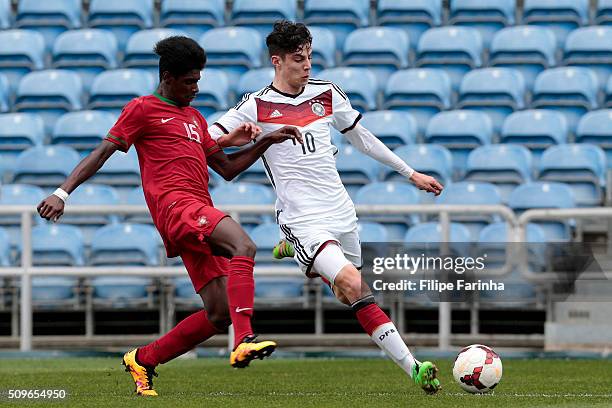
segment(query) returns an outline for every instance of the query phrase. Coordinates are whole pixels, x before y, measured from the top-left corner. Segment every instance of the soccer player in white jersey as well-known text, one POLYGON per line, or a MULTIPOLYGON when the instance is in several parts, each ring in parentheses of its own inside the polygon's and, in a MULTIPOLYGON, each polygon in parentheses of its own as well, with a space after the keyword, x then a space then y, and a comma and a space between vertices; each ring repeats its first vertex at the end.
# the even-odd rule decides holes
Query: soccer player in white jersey
POLYGON ((411 168, 359 123, 362 114, 353 109, 345 93, 335 84, 328 81, 310 78, 312 37, 304 24, 280 20, 266 40, 275 75, 273 82, 257 92, 245 95, 241 101, 211 126, 209 132, 213 138, 220 138, 244 122, 256 122, 266 134, 288 124, 297 127, 303 135, 303 146, 289 141, 271 146, 261 158, 277 195, 276 218, 282 232, 295 249, 295 259, 308 277, 320 276, 332 289, 339 299, 352 307, 360 324, 377 345, 421 387, 428 393, 436 393, 440 388, 440 381, 436 378, 437 368, 430 362, 419 362, 413 357, 393 323, 377 304, 368 286, 360 277, 361 251, 354 205, 341 181, 336 166, 334 155, 337 150, 331 143, 330 126, 337 128, 354 147, 397 171, 421 189, 439 195, 443 187, 432 177, 416 172, 411 168))

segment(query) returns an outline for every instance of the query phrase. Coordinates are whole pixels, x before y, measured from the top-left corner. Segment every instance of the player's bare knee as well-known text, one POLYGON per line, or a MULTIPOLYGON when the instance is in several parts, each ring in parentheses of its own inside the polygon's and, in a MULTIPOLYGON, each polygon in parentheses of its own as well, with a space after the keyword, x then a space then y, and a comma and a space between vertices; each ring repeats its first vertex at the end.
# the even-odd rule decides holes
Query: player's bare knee
POLYGON ((242 239, 233 244, 234 246, 232 256, 242 256, 247 257, 254 258, 256 253, 256 245, 248 236, 244 239, 242 239))
POLYGON ((208 319, 211 324, 216 328, 221 331, 223 331, 228 328, 231 323, 231 319, 229 314, 229 310, 227 308, 224 310, 221 308, 216 308, 209 311, 208 314, 208 319))
POLYGON ((358 270, 352 265, 346 265, 339 273, 334 282, 334 285, 339 288, 339 292, 345 297, 349 304, 354 302, 369 294, 368 292, 367 285, 364 286, 362 282, 362 278, 358 270))

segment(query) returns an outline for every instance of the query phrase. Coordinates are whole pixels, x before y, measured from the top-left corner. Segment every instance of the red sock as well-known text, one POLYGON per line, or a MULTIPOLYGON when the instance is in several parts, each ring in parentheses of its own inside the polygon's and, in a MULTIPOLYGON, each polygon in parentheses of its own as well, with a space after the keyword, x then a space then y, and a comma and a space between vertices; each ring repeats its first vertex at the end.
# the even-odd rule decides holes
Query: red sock
POLYGON ((363 329, 366 331, 369 336, 371 336, 373 331, 378 327, 382 325, 391 321, 384 311, 382 311, 378 305, 374 303, 364 307, 360 309, 356 312, 356 316, 363 329))
POLYGON ((175 358, 196 347, 196 346, 220 331, 210 323, 207 317, 206 311, 203 310, 190 315, 179 323, 165 335, 151 343, 143 347, 138 348, 137 355, 137 360, 139 364, 153 367, 159 364, 165 363, 175 358))
POLYGON ((245 336, 252 334, 251 322, 251 318, 253 314, 254 296, 254 281, 253 274, 254 262, 253 258, 241 256, 235 256, 230 261, 230 269, 227 284, 227 292, 230 315, 234 330, 234 347, 237 347, 245 336))

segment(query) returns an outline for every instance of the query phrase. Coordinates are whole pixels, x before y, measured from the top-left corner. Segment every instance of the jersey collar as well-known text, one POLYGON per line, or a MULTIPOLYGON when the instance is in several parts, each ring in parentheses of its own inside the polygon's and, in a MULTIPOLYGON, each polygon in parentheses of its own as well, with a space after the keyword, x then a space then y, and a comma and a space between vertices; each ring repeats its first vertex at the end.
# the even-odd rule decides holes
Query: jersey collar
POLYGON ((170 99, 161 96, 157 91, 153 93, 153 97, 154 96, 160 100, 173 106, 178 107, 177 103, 176 103, 170 99))
POLYGON ((303 93, 305 89, 305 87, 303 87, 299 93, 295 94, 286 93, 279 90, 271 83, 270 82, 269 88, 278 93, 286 97, 293 98, 295 99, 303 93))

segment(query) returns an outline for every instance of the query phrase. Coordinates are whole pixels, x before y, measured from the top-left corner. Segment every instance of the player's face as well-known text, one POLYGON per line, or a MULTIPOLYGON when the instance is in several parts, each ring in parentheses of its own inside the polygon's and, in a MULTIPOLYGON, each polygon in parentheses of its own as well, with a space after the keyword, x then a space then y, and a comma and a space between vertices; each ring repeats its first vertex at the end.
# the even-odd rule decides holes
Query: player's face
POLYGON ((285 82, 295 89, 300 89, 306 85, 310 77, 312 54, 312 48, 310 44, 306 44, 300 49, 294 53, 288 54, 281 58, 279 64, 279 73, 285 82))
POLYGON ((170 74, 166 79, 168 89, 172 96, 172 99, 180 106, 188 106, 195 98, 199 92, 198 83, 201 77, 199 70, 195 69, 182 76, 174 77, 170 74))

